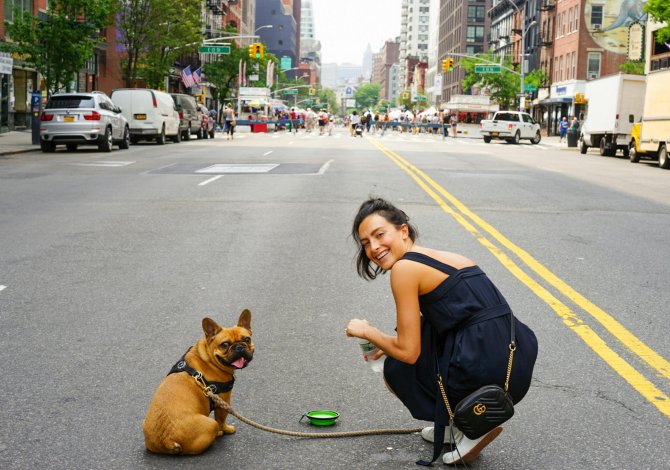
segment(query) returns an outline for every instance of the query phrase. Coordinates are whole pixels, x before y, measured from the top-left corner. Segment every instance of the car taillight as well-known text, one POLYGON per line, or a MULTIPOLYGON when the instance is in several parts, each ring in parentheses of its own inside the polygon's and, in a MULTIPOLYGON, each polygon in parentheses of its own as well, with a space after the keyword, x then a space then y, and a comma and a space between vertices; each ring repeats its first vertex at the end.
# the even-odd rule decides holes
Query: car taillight
POLYGON ((92 111, 92 112, 93 113, 84 115, 84 119, 87 120, 99 121, 101 119, 101 115, 96 111, 92 111))
POLYGON ((155 97, 155 96, 152 95, 152 103, 154 108, 157 108, 157 101, 155 97))
POLYGON ((510 123, 509 125, 508 123, 508 130, 512 131, 511 130, 513 129, 514 125, 510 123))
POLYGON ((40 117, 40 121, 49 121, 53 120, 54 115, 52 114, 47 114, 44 112, 43 112, 40 117))

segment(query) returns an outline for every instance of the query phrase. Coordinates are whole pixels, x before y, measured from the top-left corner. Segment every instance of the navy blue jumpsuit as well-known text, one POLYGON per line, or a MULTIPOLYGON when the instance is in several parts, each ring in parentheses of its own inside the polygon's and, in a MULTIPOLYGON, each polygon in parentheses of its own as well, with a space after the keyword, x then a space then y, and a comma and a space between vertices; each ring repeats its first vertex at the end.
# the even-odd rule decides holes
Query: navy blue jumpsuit
MULTIPOLYGON (((446 391, 452 410, 461 399, 483 386, 493 384, 504 386, 509 356, 510 330, 510 308, 503 296, 483 271, 476 266, 457 269, 421 253, 408 252, 402 258, 427 265, 445 273, 449 276, 432 291, 419 297, 420 308, 422 315, 421 338, 421 353, 415 364, 404 363, 389 356, 385 359, 384 374, 387 383, 416 419, 448 425, 449 418, 437 384, 437 362, 446 385, 446 391)), ((518 403, 528 391, 537 354, 537 340, 533 332, 515 317, 515 337, 517 346, 509 386, 509 393, 514 403, 518 403)))

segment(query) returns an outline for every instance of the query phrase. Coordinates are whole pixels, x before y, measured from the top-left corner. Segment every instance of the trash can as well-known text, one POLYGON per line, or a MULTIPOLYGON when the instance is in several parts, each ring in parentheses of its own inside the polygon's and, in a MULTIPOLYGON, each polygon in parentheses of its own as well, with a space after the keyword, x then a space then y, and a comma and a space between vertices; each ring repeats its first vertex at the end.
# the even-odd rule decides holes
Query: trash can
POLYGON ((568 130, 567 135, 567 146, 576 148, 578 145, 579 132, 575 130, 568 130))

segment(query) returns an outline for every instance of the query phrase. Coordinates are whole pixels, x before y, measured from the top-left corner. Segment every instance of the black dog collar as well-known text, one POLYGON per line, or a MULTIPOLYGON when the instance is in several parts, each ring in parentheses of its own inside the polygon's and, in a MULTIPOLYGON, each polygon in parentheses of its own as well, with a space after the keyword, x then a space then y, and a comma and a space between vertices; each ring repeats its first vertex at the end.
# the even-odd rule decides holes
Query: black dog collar
POLYGON ((197 379, 202 379, 207 387, 211 387, 212 393, 217 394, 231 391, 233 387, 235 379, 233 378, 227 382, 212 382, 207 380, 202 373, 191 367, 187 363, 185 359, 186 354, 190 349, 187 351, 176 364, 172 367, 167 375, 175 373, 185 372, 197 379))

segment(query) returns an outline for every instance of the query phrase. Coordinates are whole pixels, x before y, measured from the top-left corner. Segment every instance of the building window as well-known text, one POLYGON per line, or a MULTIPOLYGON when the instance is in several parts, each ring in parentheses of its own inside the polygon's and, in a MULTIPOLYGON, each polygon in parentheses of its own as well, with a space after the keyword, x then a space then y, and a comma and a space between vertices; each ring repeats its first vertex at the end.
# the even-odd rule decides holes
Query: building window
POLYGON ((466 52, 468 55, 472 55, 484 52, 483 47, 484 46, 478 45, 469 45, 467 46, 466 47, 466 52))
POLYGON ((576 6, 575 6, 574 25, 574 31, 578 31, 579 13, 579 5, 578 5, 576 6))
POLYGON ((466 41, 468 43, 479 42, 483 42, 484 34, 484 26, 467 26, 466 41))
POLYGON ((484 22, 485 10, 484 6, 468 6, 468 15, 467 22, 484 22))
POLYGON ((588 52, 587 80, 592 80, 597 78, 600 76, 601 54, 600 52, 588 52))
POLYGON ((22 14, 26 12, 30 13, 32 0, 5 0, 5 19, 8 21, 13 21, 13 12, 15 8, 19 8, 20 14, 22 14))
POLYGON ((601 29, 603 22, 603 5, 591 5, 591 29, 601 29))
POLYGON ((568 32, 572 32, 573 28, 573 10, 574 9, 570 8, 568 14, 568 32))
POLYGON ((564 56, 561 56, 559 59, 559 81, 563 81, 563 70, 564 60, 564 56))
POLYGON ((572 75, 573 79, 576 79, 576 52, 573 51, 572 54, 572 75))

